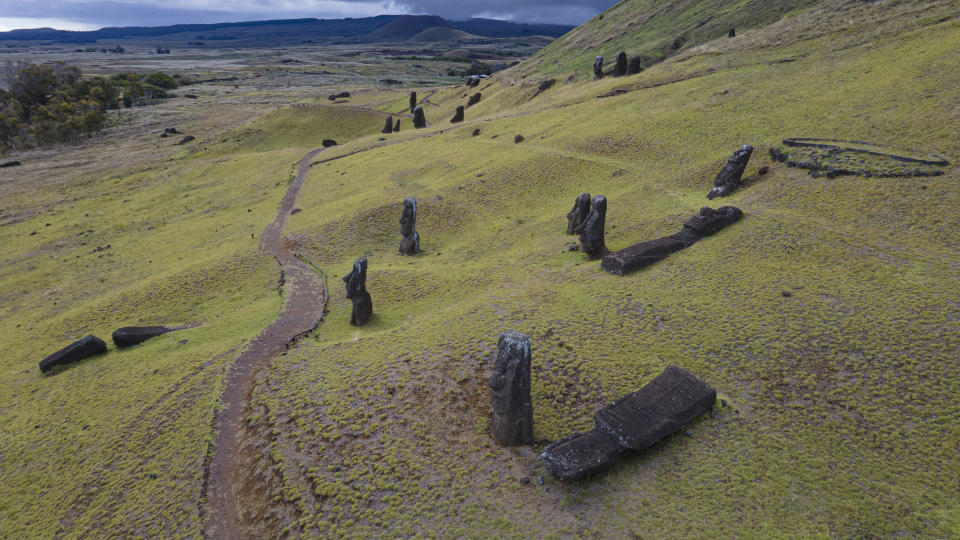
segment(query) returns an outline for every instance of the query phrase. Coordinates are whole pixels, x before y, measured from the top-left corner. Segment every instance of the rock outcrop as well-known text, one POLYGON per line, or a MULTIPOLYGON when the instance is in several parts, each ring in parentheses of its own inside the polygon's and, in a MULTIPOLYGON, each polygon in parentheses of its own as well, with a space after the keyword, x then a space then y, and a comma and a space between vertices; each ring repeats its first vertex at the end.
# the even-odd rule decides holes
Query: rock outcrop
POLYGON ((581 250, 588 255, 589 260, 595 260, 600 259, 609 253, 605 245, 605 218, 607 203, 605 196, 601 195, 597 195, 592 199, 591 207, 586 219, 573 230, 578 235, 581 246, 581 250))
POLYGON ((455 114, 450 121, 452 123, 458 123, 464 121, 464 106, 457 106, 455 114))
POLYGON ((533 414, 531 396, 531 352, 529 339, 524 334, 514 331, 508 331, 501 334, 498 341, 498 350, 493 372, 488 382, 492 412, 491 433, 494 439, 502 446, 515 446, 531 444, 533 440, 533 414))
POLYGON ((368 323, 372 315, 372 300, 365 286, 367 270, 367 261, 366 257, 360 257, 355 261, 352 271, 343 278, 346 285, 346 297, 352 301, 353 307, 351 317, 350 324, 354 326, 363 326, 368 323))
POLYGON ((151 326, 149 327, 123 327, 116 330, 112 333, 112 339, 117 347, 127 347, 139 344, 147 340, 176 330, 176 328, 172 328, 161 326, 151 326))
POLYGON ((404 206, 403 212, 400 221, 402 238, 399 250, 402 255, 416 255, 420 250, 420 238, 418 232, 415 230, 417 217, 417 202, 415 198, 411 197, 406 197, 403 202, 404 206))
POLYGON ((424 112, 422 106, 419 105, 414 108, 413 113, 413 123, 415 128, 422 128, 426 127, 426 122, 424 112))
POLYGON ((675 252, 688 247, 702 238, 711 235, 741 218, 743 214, 740 209, 730 206, 725 206, 715 210, 704 206, 699 212, 686 222, 680 231, 672 235, 634 245, 604 256, 600 267, 609 273, 621 276, 641 269, 667 257, 675 252))
POLYGON ((43 373, 47 373, 52 370, 55 366, 64 365, 82 360, 95 355, 105 353, 107 349, 106 343, 102 340, 92 335, 89 335, 48 356, 43 360, 39 362, 39 368, 43 373))
POLYGON ((728 160, 726 164, 723 168, 717 175, 714 181, 714 186, 706 197, 711 200, 719 196, 724 196, 729 194, 739 187, 742 175, 752 154, 753 147, 749 145, 744 145, 741 149, 735 152, 728 160))
POLYGON ((568 222, 567 231, 568 235, 576 234, 576 230, 587 218, 590 212, 591 202, 590 194, 585 192, 578 195, 572 210, 567 215, 568 222))
POLYGON ((540 456, 550 474, 563 481, 574 481, 599 472, 611 466, 627 453, 644 449, 678 430, 712 408, 716 398, 716 391, 691 373, 677 366, 670 366, 640 390, 629 394, 597 412, 595 416, 595 428, 587 433, 576 434, 548 445, 540 456))

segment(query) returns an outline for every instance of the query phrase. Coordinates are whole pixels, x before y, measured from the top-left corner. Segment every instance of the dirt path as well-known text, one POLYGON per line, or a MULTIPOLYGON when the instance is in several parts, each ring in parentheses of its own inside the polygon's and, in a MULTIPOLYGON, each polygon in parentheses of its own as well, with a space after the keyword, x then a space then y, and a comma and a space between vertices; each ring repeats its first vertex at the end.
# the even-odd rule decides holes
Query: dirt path
POLYGON ((326 301, 323 280, 306 264, 284 249, 282 241, 282 233, 303 182, 311 160, 323 149, 317 149, 304 156, 299 163, 296 177, 284 197, 277 215, 264 231, 260 243, 260 250, 274 256, 280 264, 285 281, 283 288, 287 299, 278 317, 251 342, 230 368, 221 398, 222 407, 214 417, 216 434, 212 457, 206 472, 205 487, 207 516, 203 535, 208 538, 236 539, 245 537, 241 513, 245 495, 242 490, 243 480, 252 473, 242 468, 241 445, 244 433, 244 419, 247 411, 255 373, 272 358, 286 350, 290 342, 315 328, 321 320, 326 301))

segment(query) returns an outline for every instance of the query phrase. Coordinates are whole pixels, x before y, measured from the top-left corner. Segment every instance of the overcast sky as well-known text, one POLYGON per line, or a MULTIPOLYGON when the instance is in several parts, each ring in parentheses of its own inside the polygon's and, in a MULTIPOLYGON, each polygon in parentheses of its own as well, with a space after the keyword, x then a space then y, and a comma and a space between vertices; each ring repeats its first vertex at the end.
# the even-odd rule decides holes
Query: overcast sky
POLYGON ((615 4, 616 0, 489 0, 478 2, 451 0, 401 0, 379 1, 355 0, 51 0, 0 0, 0 31, 22 28, 50 27, 71 30, 87 30, 110 26, 158 26, 182 23, 203 23, 311 17, 324 18, 364 17, 385 14, 435 14, 450 19, 481 17, 516 21, 577 25, 615 4))

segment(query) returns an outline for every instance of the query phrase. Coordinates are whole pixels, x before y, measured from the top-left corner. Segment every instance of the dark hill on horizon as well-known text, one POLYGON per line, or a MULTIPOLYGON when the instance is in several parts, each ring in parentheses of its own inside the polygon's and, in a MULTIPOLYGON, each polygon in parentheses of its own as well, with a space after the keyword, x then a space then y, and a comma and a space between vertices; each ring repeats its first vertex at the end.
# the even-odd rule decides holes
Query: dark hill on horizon
POLYGON ((370 42, 408 39, 431 27, 446 27, 487 38, 502 38, 532 36, 560 37, 574 27, 563 25, 517 23, 488 19, 471 19, 464 21, 449 21, 438 16, 422 15, 381 15, 376 17, 335 19, 316 19, 312 18, 204 24, 183 24, 155 27, 108 27, 93 31, 70 31, 47 28, 14 30, 0 33, 0 41, 40 41, 64 43, 95 43, 101 40, 187 40, 204 41, 211 45, 243 46, 259 39, 278 39, 289 42, 300 42, 308 40, 319 42, 370 42))

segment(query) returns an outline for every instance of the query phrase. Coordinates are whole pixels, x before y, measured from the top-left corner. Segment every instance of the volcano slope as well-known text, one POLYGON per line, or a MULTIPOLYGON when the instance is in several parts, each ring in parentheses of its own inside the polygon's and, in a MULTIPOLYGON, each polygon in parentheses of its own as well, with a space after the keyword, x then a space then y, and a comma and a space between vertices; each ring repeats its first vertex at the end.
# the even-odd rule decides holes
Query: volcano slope
MULTIPOLYGON (((329 123, 351 140, 316 157, 285 229, 287 244, 327 272, 331 284, 328 313, 319 329, 261 371, 253 390, 245 448, 258 457, 245 486, 240 526, 251 536, 637 537, 756 536, 951 537, 960 529, 957 503, 960 319, 958 120, 958 12, 950 2, 834 2, 688 47, 636 76, 585 82, 591 65, 566 60, 552 48, 571 46, 565 38, 546 49, 551 65, 521 64, 474 88, 442 88, 425 105, 429 128, 379 136, 383 115, 404 113, 407 93, 367 91, 350 104, 315 107, 317 134, 275 136, 299 110, 282 110, 211 140, 208 150, 177 153, 116 178, 93 172, 67 186, 48 185, 30 200, 24 191, 1 233, 16 243, 4 266, 2 326, 4 363, 2 450, 4 535, 196 535, 204 520, 203 464, 220 378, 240 348, 276 317, 276 265, 258 253, 250 233, 269 223, 295 162, 329 123), (713 413, 598 477, 569 486, 553 481, 535 459, 542 444, 591 427, 594 411, 645 384, 671 363, 692 371, 721 393, 713 413), (612 250, 673 233, 698 210, 727 156, 746 142, 756 147, 743 188, 719 202, 743 209, 740 222, 626 278, 611 276, 568 247, 564 217, 580 191, 607 195, 607 244, 612 250), (949 157, 944 175, 930 178, 814 177, 766 157, 785 137, 830 137, 925 150, 949 157), (531 336, 535 447, 500 448, 489 438, 488 378, 498 333, 511 328, 531 336), (40 378, 30 351, 37 339, 104 333, 123 322, 208 324, 40 378), (121 230, 131 252, 121 266, 90 257, 62 284, 59 267, 87 254, 64 240, 87 230, 121 230), (350 304, 338 282, 358 256, 366 255, 375 318, 362 330, 349 326, 350 304), (404 196, 417 197, 422 255, 400 257, 398 222, 404 196), (455 128, 446 121, 475 90, 484 96, 455 128), (158 229, 128 230, 139 209, 160 220, 158 229), (82 225, 102 204, 118 211, 97 228, 82 225), (72 308, 51 303, 66 291, 90 295, 72 308), (132 198, 121 187, 170 190, 132 198), (539 82, 548 77, 560 82, 538 95, 539 82), (123 290, 127 275, 141 278, 123 290)), ((593 21, 574 34, 584 55, 615 55, 603 43, 611 31, 593 21)), ((613 37, 641 46, 646 23, 624 23, 613 37)), ((634 13, 672 3, 626 1, 613 8, 634 13)), ((671 24, 666 8, 655 24, 671 24)))

